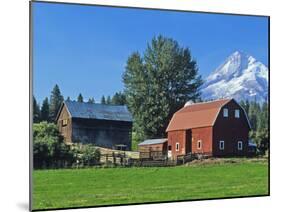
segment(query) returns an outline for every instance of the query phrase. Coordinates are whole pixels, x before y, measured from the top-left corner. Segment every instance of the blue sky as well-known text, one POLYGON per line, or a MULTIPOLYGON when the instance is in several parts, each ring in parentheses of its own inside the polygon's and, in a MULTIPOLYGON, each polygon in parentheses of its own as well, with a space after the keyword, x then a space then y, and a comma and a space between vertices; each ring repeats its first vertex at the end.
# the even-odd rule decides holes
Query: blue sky
POLYGON ((34 95, 41 104, 44 97, 49 97, 52 89, 57 82, 64 97, 70 96, 72 100, 76 99, 80 91, 86 100, 90 97, 94 97, 98 102, 102 95, 112 95, 116 92, 123 90, 122 76, 128 56, 135 51, 143 52, 153 37, 160 34, 177 40, 181 46, 189 48, 193 57, 197 62, 200 74, 204 78, 225 60, 234 50, 240 50, 250 54, 268 66, 268 20, 264 17, 240 16, 198 13, 118 8, 75 5, 40 3, 33 3, 33 38, 34 95))

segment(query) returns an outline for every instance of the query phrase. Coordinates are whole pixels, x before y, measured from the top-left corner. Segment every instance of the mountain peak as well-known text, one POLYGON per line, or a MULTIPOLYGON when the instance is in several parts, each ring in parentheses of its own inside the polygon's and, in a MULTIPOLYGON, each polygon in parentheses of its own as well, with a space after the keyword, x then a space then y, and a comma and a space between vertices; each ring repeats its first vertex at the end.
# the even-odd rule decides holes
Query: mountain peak
POLYGON ((234 51, 231 55, 234 56, 239 56, 246 55, 243 51, 239 50, 234 51))
POLYGON ((249 63, 253 63, 257 61, 254 57, 248 54, 247 53, 240 50, 237 50, 231 54, 228 58, 228 60, 232 60, 230 59, 235 60, 236 58, 236 60, 238 59, 242 61, 243 60, 249 61, 247 62, 249 63))
POLYGON ((205 82, 202 87, 202 97, 206 99, 226 98, 236 98, 237 100, 246 99, 252 100, 257 98, 257 101, 263 101, 267 100, 268 84, 268 70, 266 66, 257 60, 252 56, 242 51, 238 50, 230 55, 219 67, 206 78, 205 82))
POLYGON ((243 51, 239 50, 234 51, 231 55, 237 55, 244 56, 248 56, 248 54, 243 51))

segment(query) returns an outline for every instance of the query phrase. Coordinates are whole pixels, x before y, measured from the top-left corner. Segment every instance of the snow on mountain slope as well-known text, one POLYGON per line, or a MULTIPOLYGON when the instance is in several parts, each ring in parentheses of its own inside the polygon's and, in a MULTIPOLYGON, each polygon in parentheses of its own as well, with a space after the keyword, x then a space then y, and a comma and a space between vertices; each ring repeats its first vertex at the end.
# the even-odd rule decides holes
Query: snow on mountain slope
POLYGON ((226 59, 226 61, 221 65, 205 79, 203 86, 201 87, 202 97, 205 100, 215 99, 222 98, 234 98, 239 101, 249 99, 247 100, 260 102, 267 101, 268 97, 268 69, 265 65, 258 61, 253 57, 240 51, 236 51, 226 59))

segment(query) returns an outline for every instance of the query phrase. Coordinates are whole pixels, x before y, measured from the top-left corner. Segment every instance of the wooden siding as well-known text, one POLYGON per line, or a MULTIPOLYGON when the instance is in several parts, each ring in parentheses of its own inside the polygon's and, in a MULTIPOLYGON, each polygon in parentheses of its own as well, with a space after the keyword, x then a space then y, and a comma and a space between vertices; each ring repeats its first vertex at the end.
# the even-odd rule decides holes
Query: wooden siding
POLYGON ((75 142, 85 143, 91 144, 102 147, 114 149, 118 145, 122 144, 127 146, 125 150, 131 150, 131 138, 132 124, 131 122, 109 121, 105 120, 85 119, 72 119, 72 141, 75 142))
POLYGON ((175 159, 178 155, 182 155, 190 152, 195 153, 207 153, 214 156, 246 156, 248 151, 248 136, 250 128, 248 122, 246 115, 240 105, 233 100, 231 100, 219 110, 218 114, 213 126, 209 126, 197 128, 193 128, 189 130, 177 130, 168 132, 168 143, 172 148, 172 158, 175 159), (223 117, 223 111, 224 107, 228 109, 228 117, 223 117), (224 150, 219 150, 219 145, 220 141, 224 141, 224 150), (238 141, 242 141, 243 145, 243 149, 238 151, 238 141), (235 110, 239 110, 240 117, 238 118, 235 117, 235 110), (176 151, 176 143, 179 143, 180 147, 179 151, 176 151), (201 147, 202 148, 198 149, 198 141, 201 140, 201 147), (191 149, 190 146, 190 140, 191 142, 191 149))
POLYGON ((213 128, 213 151, 215 156, 236 156, 234 155, 240 156, 247 155, 248 147, 248 139, 249 127, 247 123, 247 118, 244 113, 242 108, 234 101, 231 101, 223 107, 219 113, 217 119, 213 128), (220 139, 224 141, 224 150, 219 150, 219 143, 220 139), (237 146, 239 141, 243 141, 243 150, 238 150, 237 146), (235 109, 240 109, 240 118, 235 118, 235 109), (224 107, 228 109, 228 117, 223 117, 223 111, 224 107))
POLYGON ((192 153, 212 153, 212 138, 213 132, 212 127, 204 127, 202 128, 196 128, 191 130, 192 144, 192 153), (198 148, 198 141, 201 141, 201 148, 198 148))
POLYGON ((167 150, 167 142, 164 143, 156 144, 141 145, 139 146, 138 147, 139 152, 143 152, 156 151, 166 152, 167 150))
POLYGON ((65 106, 64 106, 61 111, 60 115, 59 115, 57 123, 59 131, 64 138, 64 141, 67 143, 71 143, 72 141, 72 121, 70 115, 67 110, 65 106), (67 120, 67 125, 65 126, 63 126, 63 120, 67 120))
POLYGON ((172 157, 172 159, 177 159, 175 158, 179 155, 185 155, 186 153, 186 131, 184 130, 178 130, 176 131, 172 131, 168 132, 168 150, 170 145, 171 149, 172 157), (176 144, 179 143, 179 149, 177 152, 176 148, 176 144))
POLYGON ((91 144, 102 147, 115 149, 115 145, 122 144, 127 145, 126 150, 131 150, 131 142, 132 122, 116 121, 101 120, 93 119, 89 119, 71 118, 65 106, 63 106, 57 121, 59 131, 64 138, 65 143, 73 143, 77 142, 87 144, 91 144), (63 127, 63 120, 67 120, 67 125, 63 127))

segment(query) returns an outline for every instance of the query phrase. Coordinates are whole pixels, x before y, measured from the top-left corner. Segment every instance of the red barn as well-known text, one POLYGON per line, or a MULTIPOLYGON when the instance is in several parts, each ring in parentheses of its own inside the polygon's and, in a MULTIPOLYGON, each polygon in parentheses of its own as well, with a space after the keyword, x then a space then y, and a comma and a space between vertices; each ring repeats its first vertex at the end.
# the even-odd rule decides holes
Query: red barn
POLYGON ((214 101, 190 104, 181 109, 174 114, 166 130, 168 134, 168 156, 174 159, 179 155, 185 155, 189 153, 201 153, 208 154, 212 156, 240 156, 247 155, 248 143, 248 135, 251 128, 247 115, 242 107, 233 99, 223 99, 214 101))

